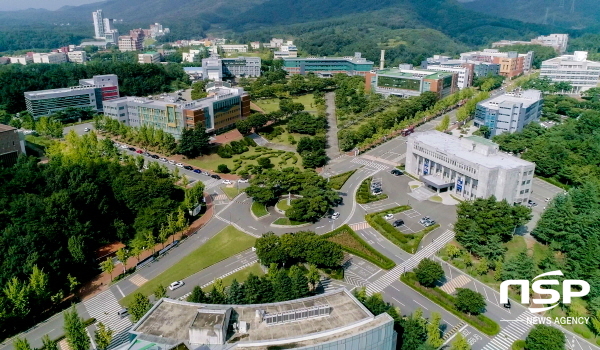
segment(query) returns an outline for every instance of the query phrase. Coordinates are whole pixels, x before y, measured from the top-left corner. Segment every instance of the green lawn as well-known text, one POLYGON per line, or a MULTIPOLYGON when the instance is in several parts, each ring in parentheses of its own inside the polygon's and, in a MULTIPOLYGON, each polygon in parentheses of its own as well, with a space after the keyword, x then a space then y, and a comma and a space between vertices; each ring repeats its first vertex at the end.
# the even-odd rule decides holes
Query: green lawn
POLYGON ((285 212, 285 211, 291 207, 291 205, 288 205, 288 200, 289 199, 285 198, 281 200, 276 204, 277 208, 285 212))
MULTIPOLYGON (((259 264, 260 263, 256 263, 232 274, 222 279, 223 286, 228 287, 233 281, 235 278, 239 282, 245 282, 251 273, 257 276, 261 276, 265 274, 264 273, 259 264)), ((206 292, 208 292, 212 289, 212 285, 210 285, 202 289, 206 292)))
POLYGON ((257 202, 253 202, 251 208, 253 214, 258 218, 265 216, 269 214, 264 204, 259 203, 257 202))
MULTIPOLYGON (((308 94, 304 95, 298 96, 292 98, 293 102, 300 103, 304 104, 305 111, 309 112, 312 114, 316 114, 317 112, 313 94, 308 94)), ((279 99, 276 98, 272 99, 263 99, 251 101, 262 109, 266 113, 272 112, 278 110, 279 110, 279 99)))
POLYGON ((304 222, 300 222, 292 220, 291 220, 288 218, 280 218, 273 222, 273 224, 278 225, 287 225, 291 226, 296 225, 301 225, 306 223, 304 222))
POLYGON ((336 190, 340 190, 348 179, 356 172, 356 169, 351 171, 336 175, 329 178, 329 182, 332 188, 336 190))
POLYGON ((235 186, 233 187, 221 187, 221 188, 226 195, 227 195, 229 199, 233 199, 234 198, 239 194, 245 191, 243 190, 245 189, 239 189, 235 186))
POLYGON ((145 283, 134 292, 120 300, 121 305, 127 307, 133 298, 133 295, 138 292, 147 296, 151 295, 157 286, 161 284, 166 287, 174 281, 181 280, 216 263, 232 256, 252 247, 255 242, 255 238, 244 233, 236 229, 232 226, 228 226, 200 247, 188 255, 184 257, 177 263, 153 279, 145 283))
POLYGON ((268 156, 275 169, 279 169, 292 166, 298 167, 302 169, 300 157, 297 153, 287 152, 275 150, 263 147, 251 147, 249 151, 239 155, 235 155, 231 158, 221 158, 217 153, 192 159, 185 160, 185 162, 195 167, 212 172, 216 172, 216 170, 220 164, 225 164, 230 169, 232 174, 234 174, 236 170, 240 170, 249 165, 257 165, 256 159, 242 159, 245 158, 251 158, 255 157, 268 156), (270 152, 272 154, 265 155, 270 152))

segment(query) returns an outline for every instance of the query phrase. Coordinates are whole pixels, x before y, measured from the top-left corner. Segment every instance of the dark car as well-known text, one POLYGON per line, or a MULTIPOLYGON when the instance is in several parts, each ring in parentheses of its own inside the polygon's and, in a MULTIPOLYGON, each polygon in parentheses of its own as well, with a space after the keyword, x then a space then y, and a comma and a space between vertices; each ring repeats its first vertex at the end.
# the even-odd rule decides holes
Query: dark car
POLYGON ((211 177, 218 180, 222 178, 218 175, 216 174, 214 174, 209 176, 211 177))
POLYGON ((503 305, 504 308, 510 309, 511 308, 511 304, 509 299, 508 302, 504 304, 503 305))
POLYGON ((136 151, 136 149, 132 147, 128 147, 127 149, 131 151, 136 151))
POLYGON ((203 173, 202 172, 200 169, 194 169, 193 172, 199 174, 203 173))
POLYGON ((403 172, 397 169, 393 169, 390 173, 393 175, 398 176, 403 175, 403 172))
POLYGON ((404 225, 404 221, 402 220, 398 220, 394 221, 392 225, 395 227, 398 227, 404 225))
POLYGON ((157 155, 151 155, 150 157, 154 159, 159 159, 159 156, 157 155))
POLYGON ((193 170, 193 167, 192 167, 188 165, 187 165, 183 167, 185 169, 191 171, 193 170))

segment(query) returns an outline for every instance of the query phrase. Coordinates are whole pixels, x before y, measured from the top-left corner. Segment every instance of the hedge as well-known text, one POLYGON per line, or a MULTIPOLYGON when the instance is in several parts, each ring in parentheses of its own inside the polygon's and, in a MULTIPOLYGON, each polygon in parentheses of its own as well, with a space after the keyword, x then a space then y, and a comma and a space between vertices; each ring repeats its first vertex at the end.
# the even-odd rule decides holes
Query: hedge
POLYGON ((365 249, 368 253, 343 244, 338 242, 344 251, 364 259, 383 269, 388 270, 396 266, 396 263, 376 250, 358 235, 347 225, 343 225, 337 229, 322 236, 323 238, 328 239, 345 232, 351 236, 361 247, 365 249))
POLYGON ((441 226, 438 224, 428 227, 418 232, 411 234, 405 234, 399 231, 383 218, 384 215, 390 213, 394 214, 411 209, 407 204, 403 206, 396 207, 380 212, 367 214, 365 218, 372 228, 373 228, 397 246, 409 253, 414 253, 417 249, 421 240, 426 234, 441 226))
POLYGON ((400 279, 403 282, 413 289, 437 304, 443 307, 448 311, 480 331, 488 335, 493 336, 500 332, 500 326, 495 322, 489 318, 483 315, 469 315, 458 311, 455 307, 455 297, 443 291, 437 287, 431 288, 427 288, 419 284, 413 271, 402 275, 400 279))

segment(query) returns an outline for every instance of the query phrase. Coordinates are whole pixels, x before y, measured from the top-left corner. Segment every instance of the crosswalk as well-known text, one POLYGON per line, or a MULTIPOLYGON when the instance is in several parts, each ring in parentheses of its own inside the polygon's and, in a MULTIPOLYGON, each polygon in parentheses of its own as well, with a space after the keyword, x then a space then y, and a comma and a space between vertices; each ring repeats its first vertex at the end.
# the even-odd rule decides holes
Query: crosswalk
POLYGON ((119 304, 114 294, 111 290, 107 290, 88 300, 83 303, 89 315, 97 321, 95 322, 101 322, 113 331, 113 339, 110 345, 107 349, 113 349, 128 341, 129 336, 128 331, 132 324, 128 317, 121 317, 116 313, 122 308, 119 304))
POLYGON ((509 322, 509 324, 503 327, 500 333, 495 336, 489 343, 484 346, 482 350, 508 350, 516 340, 520 339, 529 331, 532 326, 527 322, 527 318, 534 317, 539 317, 527 311, 525 311, 513 321, 509 322))
POLYGON ((350 163, 353 163, 363 165, 367 168, 375 170, 385 170, 390 168, 390 166, 389 165, 381 164, 381 163, 360 158, 353 158, 350 163))
POLYGON ((393 162, 398 163, 399 163, 406 158, 406 153, 403 153, 403 154, 396 158, 392 159, 393 162))
POLYGON ((412 191, 409 195, 410 196, 420 201, 426 200, 437 193, 428 189, 424 186, 422 186, 412 191))
POLYGON ((138 286, 138 287, 146 283, 148 280, 142 276, 138 274, 136 274, 129 279, 130 282, 138 286))
POLYGON ((432 256, 454 238, 454 231, 446 230, 441 236, 418 252, 410 258, 389 271, 371 284, 367 285, 367 293, 370 294, 378 293, 397 280, 403 273, 411 270, 417 266, 421 260, 432 256))
POLYGON ((221 201, 226 200, 229 198, 224 194, 219 194, 213 197, 214 202, 215 201, 221 201))
POLYGON ((369 160, 376 161, 382 163, 387 164, 393 167, 397 166, 398 164, 395 162, 384 158, 368 155, 363 155, 362 158, 369 160))
POLYGON ((452 279, 444 284, 440 289, 449 294, 451 294, 455 292, 457 288, 461 288, 462 287, 471 281, 471 279, 470 278, 462 274, 457 277, 452 279))
POLYGON ((365 221, 363 222, 362 222, 351 224, 349 226, 352 230, 356 231, 365 229, 370 228, 370 225, 365 221))
POLYGON ((351 271, 345 270, 344 273, 344 282, 354 286, 361 287, 365 286, 369 283, 364 278, 355 273, 351 271))

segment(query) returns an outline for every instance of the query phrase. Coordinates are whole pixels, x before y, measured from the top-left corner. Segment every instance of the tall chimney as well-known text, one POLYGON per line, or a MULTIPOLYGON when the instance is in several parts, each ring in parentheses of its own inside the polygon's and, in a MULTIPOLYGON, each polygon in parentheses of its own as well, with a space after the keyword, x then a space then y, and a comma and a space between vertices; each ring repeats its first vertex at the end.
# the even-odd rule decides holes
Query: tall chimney
POLYGON ((385 50, 381 50, 380 63, 380 70, 383 70, 384 69, 385 55, 385 50))

